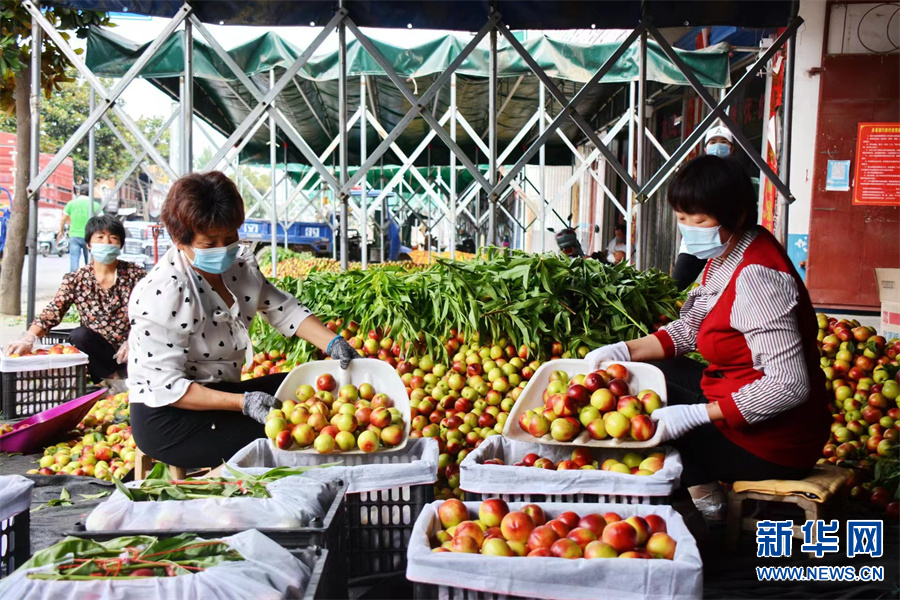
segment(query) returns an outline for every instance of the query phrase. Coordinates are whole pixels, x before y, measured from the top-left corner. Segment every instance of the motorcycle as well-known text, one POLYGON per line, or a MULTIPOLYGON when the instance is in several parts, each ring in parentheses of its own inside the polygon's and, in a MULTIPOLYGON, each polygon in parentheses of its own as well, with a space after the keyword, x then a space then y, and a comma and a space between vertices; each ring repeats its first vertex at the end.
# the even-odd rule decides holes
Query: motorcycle
POLYGON ((62 239, 57 240, 57 232, 44 230, 40 232, 38 236, 38 248, 41 256, 46 257, 53 253, 57 254, 61 258, 68 250, 68 234, 64 233, 62 239))

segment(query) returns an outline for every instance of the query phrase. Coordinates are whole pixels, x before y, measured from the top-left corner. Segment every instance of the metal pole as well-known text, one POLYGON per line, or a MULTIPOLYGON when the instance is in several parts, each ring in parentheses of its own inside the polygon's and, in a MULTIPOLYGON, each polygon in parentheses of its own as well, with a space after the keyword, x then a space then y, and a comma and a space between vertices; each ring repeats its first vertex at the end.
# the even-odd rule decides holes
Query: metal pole
MULTIPOLYGON (((546 210, 545 187, 545 145, 542 145, 539 150, 539 185, 540 189, 539 194, 540 204, 539 208, 540 236, 540 253, 546 252, 546 210)), ((544 135, 546 124, 545 118, 546 98, 546 92, 543 83, 539 81, 539 136, 544 135)))
MULTIPOLYGON (((340 146, 339 144, 340 182, 342 189, 348 180, 348 143, 347 120, 347 67, 346 24, 342 18, 338 26, 339 60, 338 101, 340 146)), ((340 195, 340 256, 341 270, 345 272, 348 268, 348 200, 349 190, 345 191, 341 190, 340 195)))
MULTIPOLYGON (((31 76, 30 111, 31 115, 30 144, 30 178, 33 182, 40 173, 40 110, 41 88, 41 61, 42 31, 37 19, 33 16, 32 21, 31 76)), ((26 323, 30 324, 34 320, 36 299, 37 236, 40 188, 36 186, 29 200, 29 222, 27 239, 28 257, 28 265, 26 323)), ((35 1, 35 7, 40 10, 39 3, 35 1)))
MULTIPOLYGON (((795 63, 796 35, 787 42, 787 57, 784 78, 783 103, 783 138, 781 152, 781 164, 780 173, 783 183, 790 189, 790 177, 791 155, 793 98, 795 63)), ((780 226, 781 242, 784 247, 788 246, 789 225, 788 221, 790 204, 785 196, 779 194, 781 209, 779 217, 781 221, 780 226)))
MULTIPOLYGON (((635 177, 639 187, 643 185, 645 177, 645 136, 647 84, 646 62, 647 58, 647 31, 642 31, 640 39, 639 66, 639 79, 637 113, 636 142, 636 168, 635 177)), ((642 207, 638 203, 635 207, 636 234, 637 246, 633 264, 639 269, 644 268, 644 250, 643 246, 644 236, 641 227, 641 218, 642 207)), ((627 254, 626 259, 631 261, 631 256, 627 254)))
MULTIPOLYGON (((760 153, 763 160, 767 160, 769 139, 768 138, 768 129, 767 125, 771 108, 772 78, 772 72, 771 68, 766 68, 763 117, 761 137, 761 148, 760 153)), ((759 174, 758 209, 758 224, 761 224, 763 215, 761 210, 764 203, 767 177, 761 170, 759 174)))
POLYGON ((182 102, 183 117, 182 140, 182 176, 191 173, 193 169, 192 156, 192 150, 193 128, 192 124, 193 108, 193 76, 194 68, 193 45, 193 28, 190 20, 185 20, 184 59, 184 84, 182 102))
MULTIPOLYGON (((451 150, 449 158, 450 198, 449 197, 450 235, 450 256, 453 261, 456 257, 456 237, 458 224, 456 211, 457 193, 456 155, 451 150)), ((455 142, 457 133, 457 77, 455 73, 451 76, 450 91, 450 132, 451 140, 455 142)))
MULTIPOLYGON (((363 270, 367 269, 368 257, 368 213, 367 190, 367 176, 365 173, 360 180, 361 190, 361 212, 362 216, 361 231, 361 265, 363 270)), ((360 76, 360 107, 362 108, 360 116, 360 164, 365 163, 367 152, 367 112, 365 109, 367 94, 366 87, 366 75, 360 76)))
MULTIPOLYGON (((95 129, 93 126, 88 133, 88 158, 89 162, 88 167, 88 195, 91 200, 90 208, 92 216, 94 213, 94 204, 95 170, 96 154, 95 129)), ((95 90, 91 87, 89 99, 89 112, 92 113, 95 108, 96 99, 95 94, 95 90)))
MULTIPOLYGON (((636 107, 635 92, 635 81, 629 82, 629 110, 628 133, 628 173, 633 179, 635 172, 635 111, 636 107)), ((626 219, 626 256, 625 260, 630 260, 633 248, 632 235, 632 230, 634 206, 634 193, 628 189, 627 194, 626 219)))
MULTIPOLYGON (((497 28, 492 28, 490 32, 489 79, 488 131, 489 139, 489 180, 492 190, 496 187, 498 179, 497 174, 497 79, 498 75, 497 52, 497 28)), ((499 198, 495 192, 491 192, 488 197, 488 222, 487 245, 492 246, 497 245, 496 234, 496 203, 499 198)))
MULTIPOLYGON (((270 244, 271 242, 272 264, 272 278, 277 278, 277 227, 278 223, 277 214, 277 184, 276 173, 277 151, 277 127, 273 113, 270 113, 269 121, 270 133, 270 146, 271 198, 272 206, 270 244)), ((274 88, 275 82, 274 68, 270 70, 269 85, 270 89, 274 88)))

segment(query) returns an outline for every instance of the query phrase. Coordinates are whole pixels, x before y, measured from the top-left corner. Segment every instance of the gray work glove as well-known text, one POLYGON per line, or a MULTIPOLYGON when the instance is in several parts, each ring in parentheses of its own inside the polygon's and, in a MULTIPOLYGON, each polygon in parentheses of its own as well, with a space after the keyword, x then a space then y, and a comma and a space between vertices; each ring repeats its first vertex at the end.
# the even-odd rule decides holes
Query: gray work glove
POLYGON ((341 336, 336 336, 329 344, 325 352, 333 359, 340 361, 340 365, 342 369, 347 369, 351 360, 359 357, 359 353, 341 336))
POLYGON ((243 414, 250 417, 261 424, 265 424, 268 413, 274 408, 279 408, 282 402, 270 394, 258 391, 244 392, 244 397, 242 410, 243 414))

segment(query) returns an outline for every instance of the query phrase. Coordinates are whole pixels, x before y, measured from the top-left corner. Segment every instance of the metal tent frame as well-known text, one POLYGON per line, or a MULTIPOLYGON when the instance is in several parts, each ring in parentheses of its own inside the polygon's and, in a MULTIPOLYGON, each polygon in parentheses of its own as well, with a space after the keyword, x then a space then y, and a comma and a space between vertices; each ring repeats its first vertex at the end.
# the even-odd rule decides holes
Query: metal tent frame
MULTIPOLYGON (((277 80, 272 69, 266 89, 245 74, 197 16, 191 3, 182 3, 164 29, 113 87, 108 90, 56 29, 41 14, 39 1, 26 0, 23 4, 32 16, 32 168, 28 192, 30 197, 28 319, 34 318, 37 206, 40 187, 86 134, 92 138, 92 129, 112 111, 139 144, 141 153, 126 146, 135 159, 129 174, 151 160, 171 179, 192 169, 193 101, 193 36, 199 33, 256 103, 204 167, 207 171, 224 165, 239 172, 234 163, 244 146, 267 121, 270 135, 271 199, 256 193, 248 214, 271 201, 273 276, 276 268, 276 233, 278 221, 277 137, 279 130, 300 151, 313 168, 289 194, 281 213, 287 223, 294 203, 302 197, 301 211, 312 204, 315 192, 330 192, 340 205, 339 214, 341 268, 348 267, 348 224, 351 213, 363 223, 368 223, 369 208, 366 175, 390 151, 403 160, 403 167, 381 191, 376 203, 403 183, 407 170, 424 191, 430 231, 444 218, 451 224, 450 252, 454 254, 456 228, 460 214, 485 231, 487 245, 497 244, 498 210, 514 228, 523 231, 534 225, 546 230, 549 204, 543 183, 545 145, 553 136, 561 136, 572 151, 577 167, 564 189, 569 190, 581 175, 588 174, 632 226, 640 214, 640 206, 661 187, 717 118, 731 130, 735 140, 782 195, 782 222, 785 227, 787 206, 794 201, 787 182, 772 170, 725 111, 751 79, 796 33, 803 20, 795 14, 777 38, 717 103, 646 14, 576 94, 569 99, 506 25, 498 6, 513 7, 508 3, 494 3, 485 20, 469 42, 422 94, 412 90, 356 22, 354 10, 366 26, 372 17, 359 2, 340 2, 314 39, 277 80), (85 79, 100 102, 44 170, 39 168, 40 94, 40 34, 48 34, 85 79), (710 111, 670 156, 663 152, 665 163, 653 175, 645 172, 648 143, 663 151, 646 126, 647 84, 646 58, 648 39, 654 40, 710 111), (279 94, 292 84, 300 89, 294 78, 334 29, 339 37, 339 128, 325 152, 316 155, 278 105, 279 94), (184 59, 180 110, 171 116, 154 139, 148 139, 116 101, 175 31, 183 26, 185 32, 184 59), (540 81, 538 110, 506 149, 498 148, 497 119, 507 104, 498 105, 498 40, 501 35, 540 81), (366 76, 359 77, 361 108, 348 116, 347 34, 348 29, 411 106, 391 131, 386 131, 367 104, 375 100, 366 76), (630 109, 607 132, 599 133, 577 109, 587 92, 593 88, 635 42, 640 45, 639 81, 630 84, 630 109), (456 70, 485 38, 490 50, 487 138, 484 142, 456 108, 456 70), (430 181, 412 166, 434 137, 450 150, 449 181, 430 181), (176 119, 181 119, 180 163, 175 170, 154 146, 161 134, 176 119), (396 144, 397 138, 417 116, 429 126, 428 137, 408 156, 396 144), (629 191, 624 207, 592 164, 597 160, 612 171, 629 191), (487 158, 486 169, 479 166, 457 143, 457 127, 467 131, 487 158), (351 175, 348 160, 349 132, 359 122, 361 166, 351 175), (628 164, 623 166, 609 145, 626 124, 629 129, 628 164), (585 156, 559 130, 567 121, 575 124, 592 150, 585 156), (511 149, 524 141, 536 125, 537 131, 524 153, 511 165, 502 166, 511 149), (522 169, 536 157, 541 176, 537 186, 525 179, 522 169), (475 180, 462 194, 457 183, 457 162, 475 180), (451 107, 438 117, 437 96, 449 85, 451 107), (372 126, 381 140, 373 150, 366 147, 366 131, 372 126), (546 94, 559 106, 554 115, 547 111, 546 94), (350 194, 358 185, 362 187, 358 206, 350 194), (329 155, 337 151, 337 164, 325 165, 329 155), (526 192, 527 184, 538 190, 537 197, 526 192), (432 219, 432 206, 442 213, 437 220, 432 219), (526 210, 537 216, 527 223, 526 210)), ((785 90, 785 132, 791 131, 790 87, 785 90)), ((788 47, 788 71, 792 69, 794 45, 788 47)), ((787 133, 783 155, 788 157, 790 137, 787 133)))

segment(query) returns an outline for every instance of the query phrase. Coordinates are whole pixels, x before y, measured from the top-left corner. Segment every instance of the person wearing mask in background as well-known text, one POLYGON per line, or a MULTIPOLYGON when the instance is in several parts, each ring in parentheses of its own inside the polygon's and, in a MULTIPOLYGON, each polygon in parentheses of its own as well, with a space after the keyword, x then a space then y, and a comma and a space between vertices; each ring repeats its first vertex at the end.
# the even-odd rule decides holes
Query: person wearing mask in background
POLYGON ((252 253, 241 248, 238 231, 245 218, 244 202, 233 181, 221 172, 187 174, 172 184, 162 209, 162 221, 174 243, 135 290, 128 309, 131 321, 129 373, 132 430, 137 444, 146 455, 178 467, 217 466, 253 440, 265 437, 264 423, 270 410, 281 405, 274 396, 287 374, 275 374, 241 382, 241 366, 253 357, 248 328, 257 313, 285 337, 299 336, 324 351, 344 369, 360 354, 342 337, 329 330, 294 297, 272 285, 260 271, 252 253))
POLYGON ((146 273, 143 267, 118 260, 127 233, 121 222, 110 216, 98 216, 87 220, 85 233, 93 260, 74 272, 64 275, 62 283, 54 298, 29 328, 22 338, 8 346, 7 354, 19 354, 32 351, 35 342, 59 324, 73 304, 78 311, 81 325, 70 333, 69 342, 89 357, 88 372, 94 383, 101 383, 115 392, 125 391, 124 378, 128 353, 127 341, 130 327, 127 311, 129 299, 137 283, 146 273))
POLYGON ((608 245, 607 250, 607 261, 611 264, 617 264, 626 258, 627 247, 625 235, 625 226, 621 224, 617 224, 615 228, 615 236, 608 245))
MULTIPOLYGON (((672 277, 676 282, 678 289, 683 291, 689 287, 696 281, 706 264, 706 260, 692 255, 686 251, 684 239, 682 239, 673 269, 672 277)), ((731 157, 733 152, 733 136, 728 128, 719 125, 709 128, 705 136, 705 154, 725 158, 731 157)))
POLYGON ((65 233, 65 226, 69 224, 69 234, 70 272, 74 272, 79 268, 80 260, 83 254, 85 265, 89 264, 88 248, 85 236, 86 225, 89 219, 100 211, 100 204, 91 200, 88 196, 89 191, 86 184, 78 184, 76 188, 77 196, 68 202, 64 208, 57 239, 59 241, 65 233))
POLYGON ((670 441, 681 453, 684 464, 682 479, 702 513, 715 517, 720 516, 725 500, 717 481, 781 479, 796 480, 804 478, 814 466, 829 435, 831 418, 817 344, 818 324, 808 292, 782 245, 765 229, 757 224, 757 200, 750 177, 735 160, 703 155, 680 168, 668 189, 667 198, 690 253, 709 263, 700 286, 689 293, 678 319, 645 338, 600 347, 585 356, 592 371, 605 361, 648 361, 660 368, 666 379, 669 405, 650 414, 662 429, 661 443, 670 441), (697 350, 709 363, 708 367, 683 355, 697 350))

